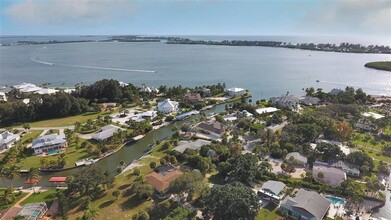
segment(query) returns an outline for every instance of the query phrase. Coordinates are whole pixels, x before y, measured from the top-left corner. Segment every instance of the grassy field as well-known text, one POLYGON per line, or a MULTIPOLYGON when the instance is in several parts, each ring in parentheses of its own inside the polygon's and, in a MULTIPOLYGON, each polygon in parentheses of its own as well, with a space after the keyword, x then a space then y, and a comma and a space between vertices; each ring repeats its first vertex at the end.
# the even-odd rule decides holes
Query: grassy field
POLYGON ((23 205, 30 203, 43 202, 45 202, 49 208, 51 204, 54 200, 56 196, 56 189, 51 189, 43 192, 38 192, 29 196, 27 199, 20 203, 23 205))
MULTIPOLYGON (((367 134, 357 133, 354 134, 353 143, 354 143, 359 146, 364 146, 368 149, 377 149, 377 151, 381 150, 384 145, 388 143, 386 142, 382 143, 381 141, 376 141, 374 136, 370 134, 370 138, 366 141, 365 140, 367 136, 367 134)), ((390 144, 391 144, 391 143, 387 142, 390 144)))
MULTIPOLYGON (((75 162, 82 159, 90 157, 90 155, 84 150, 86 149, 76 149, 76 145, 73 145, 67 148, 65 153, 67 158, 67 163, 66 168, 75 166, 75 162)), ((39 167, 40 165, 40 158, 42 157, 34 156, 35 155, 24 158, 19 162, 15 165, 19 165, 22 169, 29 169, 32 167, 39 167)), ((51 156, 47 156, 46 158, 50 160, 57 159, 59 155, 55 155, 51 156)))
POLYGON ((376 62, 370 62, 365 64, 364 66, 366 67, 380 70, 391 71, 391 61, 380 61, 376 62))
POLYGON ((44 130, 32 130, 30 131, 26 134, 22 136, 24 137, 21 137, 21 141, 23 144, 27 144, 28 140, 31 139, 33 140, 37 138, 43 131, 44 130))
POLYGON ((282 219, 282 217, 277 214, 277 208, 274 204, 270 204, 265 207, 259 210, 258 214, 256 218, 256 220, 273 220, 282 219))
POLYGON ((366 153, 374 159, 377 160, 382 160, 380 161, 391 163, 391 157, 385 156, 383 155, 379 152, 374 152, 374 151, 372 152, 368 150, 365 150, 365 154, 366 153))
POLYGON ((390 135, 391 137, 391 125, 388 125, 385 130, 385 134, 388 135, 390 135))
MULTIPOLYGON (((15 197, 15 199, 12 203, 8 204, 7 205, 4 201, 0 201, 0 211, 1 211, 8 208, 12 206, 18 201, 22 198, 27 195, 27 193, 23 193, 19 194, 20 193, 14 193, 15 197)), ((0 189, 0 194, 1 196, 4 192, 4 189, 0 189)))
MULTIPOLYGON (((102 197, 96 200, 92 201, 91 206, 99 208, 99 216, 95 219, 130 219, 134 214, 151 206, 153 202, 153 200, 141 201, 133 195, 128 196, 120 195, 117 200, 112 196, 112 192, 117 189, 120 189, 122 193, 131 187, 136 177, 132 174, 133 170, 129 170, 123 174, 116 177, 114 187, 110 188, 102 197)), ((166 155, 161 151, 159 151, 159 147, 155 147, 151 152, 150 156, 144 157, 140 162, 140 167, 141 175, 145 175, 153 171, 152 170, 149 165, 152 161, 159 163, 160 158, 166 155)), ((83 212, 80 209, 76 208, 69 211, 69 219, 75 219, 79 216, 83 216, 83 212)))
MULTIPOLYGON (((99 115, 102 116, 110 115, 111 113, 108 111, 103 111, 98 113, 94 112, 88 112, 80 115, 62 118, 53 119, 40 121, 34 122, 29 123, 31 127, 54 127, 71 126, 75 124, 75 122, 85 123, 88 119, 96 119, 99 115)), ((16 127, 22 127, 22 125, 18 126, 16 127)))

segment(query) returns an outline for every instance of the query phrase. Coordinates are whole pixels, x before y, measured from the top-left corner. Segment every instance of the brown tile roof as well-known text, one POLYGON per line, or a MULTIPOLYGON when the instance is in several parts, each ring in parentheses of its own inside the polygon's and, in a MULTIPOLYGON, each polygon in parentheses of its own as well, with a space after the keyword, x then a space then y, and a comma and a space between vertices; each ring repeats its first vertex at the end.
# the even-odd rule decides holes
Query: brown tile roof
POLYGON ((148 183, 153 186, 156 190, 163 191, 167 190, 170 185, 170 183, 183 174, 180 170, 174 169, 172 171, 159 173, 153 172, 147 175, 146 178, 147 183, 148 183))
POLYGON ((198 125, 199 128, 212 132, 218 134, 220 134, 224 132, 224 129, 223 124, 217 121, 216 121, 212 123, 207 123, 203 122, 198 125))
POLYGON ((185 94, 185 99, 191 102, 198 102, 202 100, 200 99, 202 99, 200 94, 198 93, 189 93, 185 94))

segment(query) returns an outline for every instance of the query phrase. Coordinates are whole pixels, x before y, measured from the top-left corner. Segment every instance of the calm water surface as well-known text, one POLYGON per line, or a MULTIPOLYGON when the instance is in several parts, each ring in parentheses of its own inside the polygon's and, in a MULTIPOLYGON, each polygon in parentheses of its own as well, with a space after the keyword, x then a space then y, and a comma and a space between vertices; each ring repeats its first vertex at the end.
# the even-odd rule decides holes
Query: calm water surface
POLYGON ((375 54, 351 54, 297 50, 281 48, 253 47, 238 47, 195 45, 170 45, 163 43, 104 43, 93 42, 85 43, 0 47, 0 85, 12 85, 24 82, 29 82, 40 84, 47 82, 54 86, 64 85, 71 86, 81 82, 88 84, 103 78, 111 78, 140 85, 144 83, 151 86, 168 85, 176 85, 191 86, 224 82, 229 86, 236 86, 248 89, 253 93, 255 99, 266 98, 283 94, 289 91, 294 94, 299 95, 303 94, 302 88, 311 87, 322 87, 327 90, 337 87, 353 86, 363 88, 367 93, 374 94, 391 95, 391 73, 366 68, 362 66, 367 62, 381 60, 391 60, 391 55, 375 54), (132 70, 143 70, 138 72, 132 70), (156 73, 147 71, 157 71, 156 73))

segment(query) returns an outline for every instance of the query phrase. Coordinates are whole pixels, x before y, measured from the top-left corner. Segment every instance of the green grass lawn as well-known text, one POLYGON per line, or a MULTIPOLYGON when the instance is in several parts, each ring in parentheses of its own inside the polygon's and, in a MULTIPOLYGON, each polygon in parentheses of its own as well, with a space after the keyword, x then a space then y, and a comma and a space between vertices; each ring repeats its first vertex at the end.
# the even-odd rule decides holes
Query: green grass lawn
MULTIPOLYGON (((75 162, 79 160, 87 158, 92 156, 88 154, 85 150, 86 149, 76 149, 76 148, 75 144, 67 148, 65 153, 67 158, 67 165, 64 167, 66 168, 75 166, 75 162)), ((40 159, 41 157, 33 155, 28 157, 21 159, 22 160, 15 165, 19 165, 22 169, 29 169, 32 167, 40 167, 40 159)), ((55 155, 51 156, 47 156, 46 158, 50 160, 57 159, 59 155, 55 155)))
POLYGON ((22 203, 21 201, 21 205, 24 205, 29 203, 44 202, 46 203, 49 208, 50 206, 50 205, 54 200, 56 196, 56 189, 52 189, 42 192, 38 192, 31 195, 25 200, 22 203))
POLYGON ((55 134, 53 133, 58 134, 59 134, 59 129, 52 129, 48 130, 48 132, 46 134, 46 135, 51 134, 55 134))
POLYGON ((21 141, 23 144, 27 144, 29 139, 32 139, 33 140, 37 138, 43 131, 44 130, 30 130, 29 132, 23 135, 23 137, 21 137, 21 141))
MULTIPOLYGON (((106 191, 102 197, 96 200, 92 201, 91 206, 99 208, 99 216, 95 219, 131 219, 132 216, 140 211, 152 206, 153 200, 141 201, 133 195, 128 196, 120 195, 117 200, 112 196, 112 192, 117 189, 121 189, 121 194, 131 187, 133 183, 136 178, 133 174, 133 170, 129 170, 123 174, 116 177, 115 180, 114 186, 106 191)), ((151 152, 150 156, 143 158, 140 162, 141 166, 139 168, 143 177, 153 171, 152 170, 149 165, 153 160, 159 164, 160 157, 164 157, 165 153, 159 149, 161 147, 155 147, 151 152)), ((68 212, 69 219, 75 219, 78 217, 83 215, 82 211, 76 207, 68 212)))
POLYGON ((374 152, 376 151, 371 152, 370 150, 365 150, 365 154, 366 153, 371 157, 376 160, 382 160, 380 161, 391 163, 391 157, 385 156, 383 155, 379 152, 374 152))
POLYGON ((388 135, 390 135, 391 137, 391 125, 388 125, 385 130, 385 134, 388 135))
MULTIPOLYGON (((14 193, 15 197, 15 199, 12 203, 8 204, 7 205, 4 201, 0 201, 0 211, 1 211, 10 207, 11 207, 18 201, 22 198, 28 194, 26 193, 14 193)), ((4 192, 4 189, 0 189, 0 194, 1 196, 4 192)))
POLYGON ((276 220, 280 218, 281 216, 278 215, 277 212, 278 209, 277 208, 274 204, 270 204, 265 207, 259 210, 257 217, 256 215, 256 220, 276 220))
POLYGON ((367 138, 367 134, 357 133, 355 133, 353 139, 353 141, 356 145, 361 146, 365 146, 369 151, 372 147, 374 149, 381 150, 383 146, 387 144, 391 144, 390 142, 386 142, 382 143, 381 141, 376 141, 374 136, 372 135, 370 135, 370 139, 366 141, 365 140, 366 136, 367 138))
MULTIPOLYGON (((46 120, 34 122, 29 123, 31 127, 54 127, 71 126, 75 124, 75 122, 85 123, 89 118, 93 120, 96 119, 99 115, 103 116, 111 114, 109 111, 103 111, 98 113, 94 112, 88 112, 80 115, 67 117, 63 118, 59 118, 46 120)), ((22 125, 18 126, 16 127, 22 127, 22 125)))

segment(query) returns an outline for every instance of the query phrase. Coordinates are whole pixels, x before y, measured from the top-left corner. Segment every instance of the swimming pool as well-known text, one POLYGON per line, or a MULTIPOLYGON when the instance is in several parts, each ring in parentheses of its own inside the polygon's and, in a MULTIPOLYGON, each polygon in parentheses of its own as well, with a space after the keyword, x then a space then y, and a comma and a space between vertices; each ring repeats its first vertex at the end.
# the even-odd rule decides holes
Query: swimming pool
POLYGON ((325 198, 329 200, 334 204, 344 204, 345 202, 345 200, 344 199, 332 196, 326 196, 325 198))
POLYGON ((62 150, 58 149, 56 150, 55 150, 47 152, 48 155, 54 155, 62 152, 62 150))

